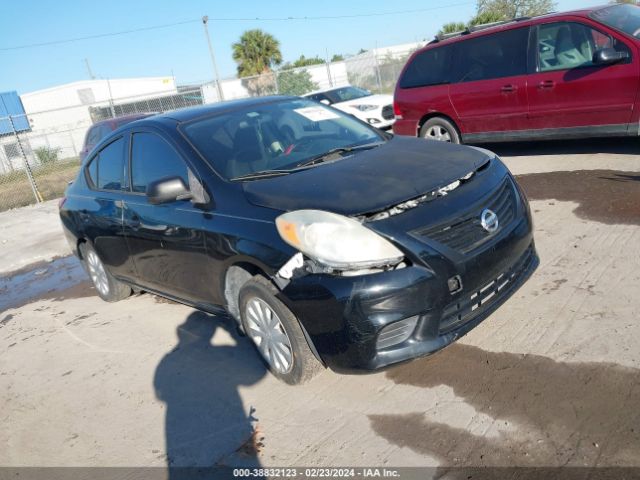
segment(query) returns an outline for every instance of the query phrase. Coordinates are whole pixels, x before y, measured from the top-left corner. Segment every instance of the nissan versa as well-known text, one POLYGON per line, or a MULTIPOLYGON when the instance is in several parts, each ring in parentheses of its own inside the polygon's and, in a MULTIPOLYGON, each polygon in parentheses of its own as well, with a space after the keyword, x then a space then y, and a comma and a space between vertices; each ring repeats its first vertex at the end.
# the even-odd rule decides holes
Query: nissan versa
POLYGON ((85 266, 99 295, 108 302, 124 299, 134 291, 152 292, 212 313, 228 312, 255 344, 273 374, 291 385, 308 379, 324 366, 339 372, 370 371, 436 352, 471 330, 514 293, 537 266, 530 212, 525 196, 501 160, 487 150, 389 135, 340 111, 309 100, 292 97, 263 97, 177 111, 126 124, 100 142, 83 163, 79 174, 60 203, 60 215, 68 241, 85 266))

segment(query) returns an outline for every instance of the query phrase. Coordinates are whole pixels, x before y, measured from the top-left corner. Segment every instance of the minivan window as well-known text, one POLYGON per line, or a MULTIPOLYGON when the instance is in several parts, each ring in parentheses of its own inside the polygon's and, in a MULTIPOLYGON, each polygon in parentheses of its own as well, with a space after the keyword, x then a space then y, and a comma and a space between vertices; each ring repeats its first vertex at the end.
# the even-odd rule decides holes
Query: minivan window
POLYGON ((91 176, 96 175, 98 179, 92 177, 92 181, 99 189, 108 190, 122 190, 125 159, 125 142, 123 138, 119 138, 102 149, 93 159, 89 167, 89 172, 91 176), (97 169, 92 165, 97 163, 97 169))
POLYGON ((176 151, 165 141, 157 135, 152 133, 142 132, 133 134, 132 143, 131 174, 132 191, 140 193, 144 193, 151 182, 170 177, 181 177, 188 186, 188 168, 176 151))
POLYGON ((622 43, 615 40, 610 36, 581 23, 571 22, 559 22, 540 25, 538 32, 538 68, 540 72, 569 69, 594 65, 593 60, 593 55, 597 50, 605 48, 613 48, 619 51, 626 51, 627 47, 622 43))
POLYGON ((633 36, 640 39, 640 8, 632 5, 616 5, 596 10, 590 14, 592 18, 610 27, 633 36))
POLYGON ((494 79, 527 74, 527 48, 529 27, 500 32, 458 42, 455 57, 454 82, 466 82, 494 79))
POLYGON ((414 88, 449 83, 449 67, 451 58, 452 46, 448 45, 426 50, 417 54, 404 72, 399 82, 400 88, 414 88))

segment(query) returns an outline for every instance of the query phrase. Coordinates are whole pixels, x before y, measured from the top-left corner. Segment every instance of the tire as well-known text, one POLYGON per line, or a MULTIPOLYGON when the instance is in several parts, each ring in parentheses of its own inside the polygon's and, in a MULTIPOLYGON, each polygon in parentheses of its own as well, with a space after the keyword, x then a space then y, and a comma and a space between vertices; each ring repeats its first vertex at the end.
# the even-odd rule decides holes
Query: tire
POLYGON ((322 364, 315 357, 308 344, 297 318, 281 301, 276 298, 277 290, 268 280, 261 276, 257 275, 244 284, 240 291, 239 302, 242 324, 247 336, 252 340, 262 359, 271 373, 280 380, 291 385, 301 384, 308 381, 323 369, 322 364), (265 342, 266 333, 268 337, 265 342))
POLYGON ((448 120, 442 117, 435 117, 426 121, 420 129, 420 135, 422 138, 439 141, 442 141, 450 143, 460 144, 461 142, 459 133, 455 125, 448 120))
POLYGON ((97 253, 92 246, 85 242, 80 244, 79 248, 81 253, 83 265, 89 276, 98 294, 104 301, 111 302, 116 302, 129 297, 132 293, 131 287, 119 281, 112 276, 104 266, 97 253))

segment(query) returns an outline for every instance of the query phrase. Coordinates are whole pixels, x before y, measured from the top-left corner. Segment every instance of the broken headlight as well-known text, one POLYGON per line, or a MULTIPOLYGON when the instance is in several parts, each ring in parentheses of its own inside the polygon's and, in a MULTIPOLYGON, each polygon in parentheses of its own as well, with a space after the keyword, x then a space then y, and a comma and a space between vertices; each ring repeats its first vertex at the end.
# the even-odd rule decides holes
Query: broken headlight
POLYGON ((328 212, 317 210, 298 210, 281 215, 276 220, 276 225, 279 233, 283 240, 309 257, 327 266, 341 270, 348 270, 379 266, 394 265, 400 262, 404 256, 398 249, 387 240, 355 220, 351 218, 328 212))

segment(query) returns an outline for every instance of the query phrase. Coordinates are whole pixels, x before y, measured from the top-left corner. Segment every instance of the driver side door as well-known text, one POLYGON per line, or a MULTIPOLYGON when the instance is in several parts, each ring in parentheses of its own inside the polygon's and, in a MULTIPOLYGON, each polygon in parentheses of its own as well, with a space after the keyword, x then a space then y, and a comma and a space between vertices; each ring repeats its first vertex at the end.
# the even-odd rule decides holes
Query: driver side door
POLYGON ((593 26, 577 21, 563 21, 537 25, 537 34, 533 43, 536 53, 536 71, 530 75, 528 83, 529 115, 529 129, 554 129, 549 132, 558 133, 555 129, 562 128, 571 129, 563 133, 604 135, 611 134, 624 134, 627 130, 632 117, 634 102, 638 91, 639 65, 637 55, 623 40, 593 26), (618 51, 626 51, 629 55, 628 59, 612 65, 598 65, 593 63, 593 54, 601 48, 613 48, 618 51))

